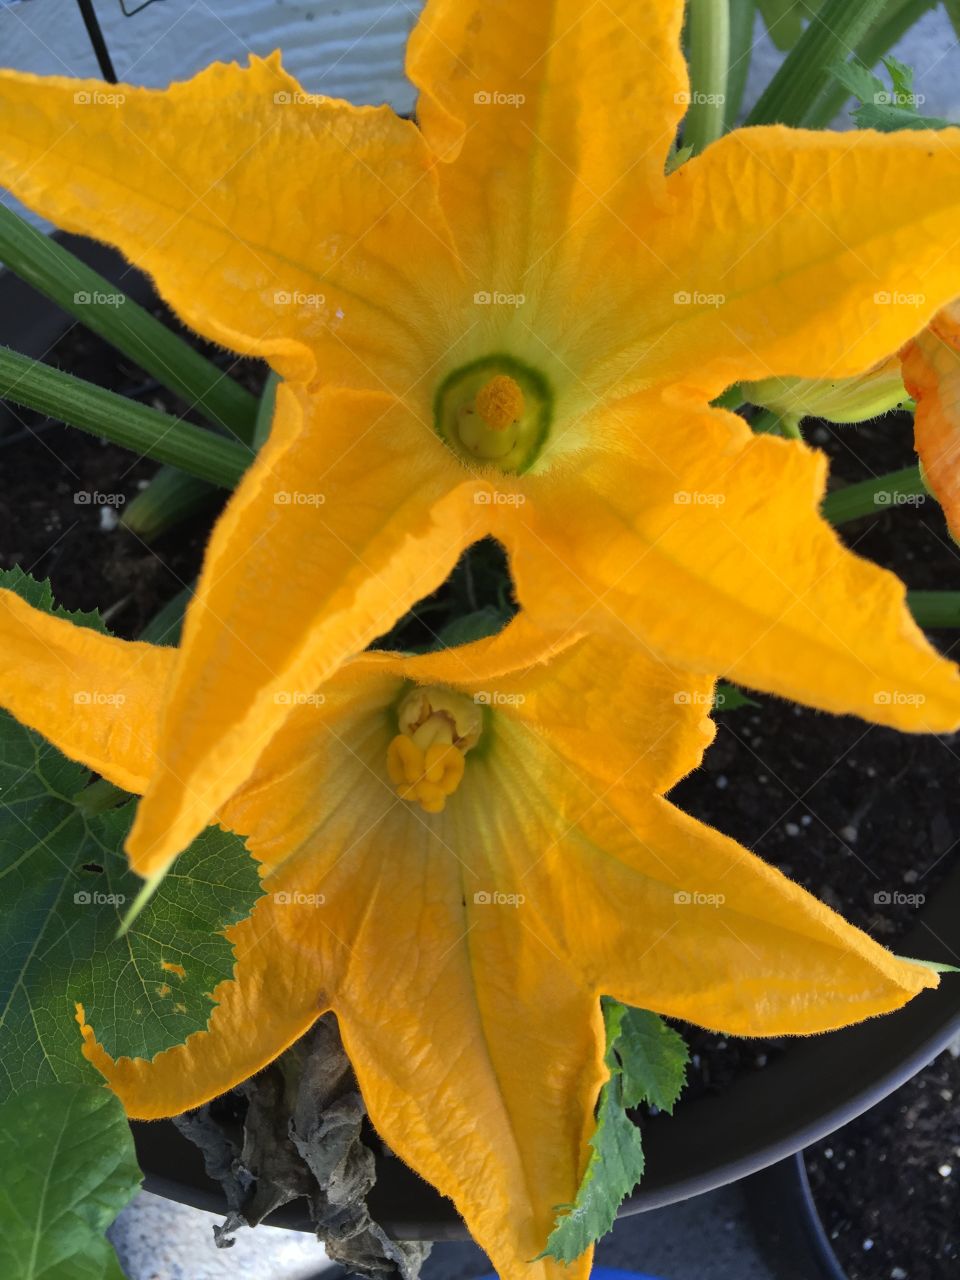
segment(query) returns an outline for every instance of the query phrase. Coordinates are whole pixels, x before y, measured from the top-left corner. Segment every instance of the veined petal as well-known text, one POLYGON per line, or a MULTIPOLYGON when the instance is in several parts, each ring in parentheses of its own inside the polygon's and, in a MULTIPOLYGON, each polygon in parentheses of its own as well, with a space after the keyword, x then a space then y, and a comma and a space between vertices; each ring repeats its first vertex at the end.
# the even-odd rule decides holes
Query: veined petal
POLYGON ((902 355, 904 380, 917 405, 914 424, 916 449, 920 459, 925 479, 943 508, 951 532, 955 539, 960 538, 960 304, 954 302, 938 314, 929 327, 907 346, 902 355))
POLYGON ((176 659, 175 650, 107 636, 30 606, 14 592, 0 588, 0 643, 6 669, 0 689, 0 704, 18 720, 51 741, 58 749, 129 792, 143 792, 155 766, 160 706, 176 659))
POLYGON ((432 154, 414 125, 385 108, 360 108, 304 92, 274 56, 265 61, 252 56, 249 68, 216 63, 193 78, 164 90, 0 72, 0 183, 60 227, 110 241, 154 278, 162 295, 194 329, 233 350, 265 357, 286 377, 307 380, 316 372, 340 382, 407 392, 431 354, 435 325, 430 274, 438 262, 446 274, 456 271, 436 199, 432 154))
POLYGON ((567 839, 550 848, 528 881, 529 894, 554 892, 554 930, 548 940, 561 954, 580 957, 589 979, 603 990, 628 1003, 728 1033, 746 1035, 807 1034, 829 1030, 901 1007, 922 990, 938 985, 937 975, 921 965, 901 960, 739 844, 687 816, 663 800, 644 801, 618 790, 585 811, 567 839))
MULTIPOLYGON (((334 1009, 373 1121, 389 1146, 454 1202, 503 1277, 559 1277, 554 1263, 530 1263, 546 1242, 558 1204, 571 1203, 585 1164, 593 1109, 604 1072, 599 996, 605 992, 712 1026, 753 1034, 818 1031, 895 1007, 938 979, 926 970, 894 958, 743 849, 637 789, 600 786, 561 758, 538 725, 517 715, 516 706, 492 707, 459 789, 432 816, 396 798, 386 774, 386 754, 397 724, 397 701, 413 663, 376 653, 345 665, 325 687, 324 701, 298 706, 261 756, 256 774, 220 815, 264 864, 266 895, 249 919, 229 932, 239 953, 235 983, 219 989, 209 1029, 151 1062, 110 1061, 85 1027, 86 1050, 133 1115, 158 1116, 193 1107, 239 1082, 280 1052, 325 1009, 334 1009), (677 894, 715 893, 720 885, 726 901, 708 908, 677 894)), ((575 1276, 589 1271, 588 1254, 578 1261, 575 1276)))
POLYGON ((765 127, 736 130, 673 173, 668 181, 675 204, 674 217, 662 224, 662 257, 681 267, 665 285, 663 299, 648 299, 648 313, 667 333, 650 353, 647 375, 672 377, 700 387, 708 400, 734 381, 790 375, 832 379, 859 374, 892 353, 928 323, 936 311, 960 294, 960 257, 951 251, 960 207, 960 131, 837 134, 765 127))
POLYGON ((197 834, 252 771, 258 755, 300 697, 310 694, 344 659, 356 653, 447 577, 464 547, 487 532, 489 507, 474 502, 477 487, 434 435, 397 402, 377 394, 331 390, 314 396, 281 384, 272 436, 219 520, 208 547, 203 572, 187 614, 178 668, 165 709, 159 748, 163 763, 141 804, 127 845, 132 867, 143 876, 155 875, 197 834))
POLYGON ((543 628, 587 627, 621 636, 695 671, 720 672, 746 685, 828 710, 915 731, 946 732, 960 726, 960 683, 955 666, 937 655, 907 612, 904 586, 895 576, 848 551, 817 511, 826 481, 826 457, 799 443, 753 434, 737 416, 702 408, 694 395, 638 398, 612 411, 604 429, 613 447, 578 458, 576 468, 528 478, 529 502, 502 518, 496 535, 509 547, 520 603, 543 628))
POLYGON ((711 717, 714 677, 672 667, 651 650, 596 635, 580 637, 573 631, 551 637, 539 630, 525 613, 520 613, 499 635, 468 645, 394 662, 394 670, 425 685, 444 684, 470 693, 478 703, 529 726, 566 763, 604 786, 622 786, 663 793, 698 765, 716 730, 711 717))
POLYGON ((583 248, 584 230, 593 219, 618 220, 632 205, 662 203, 665 160, 686 107, 687 73, 678 42, 684 9, 681 0, 627 0, 616 5, 584 5, 575 0, 532 0, 519 6, 504 0, 429 0, 410 38, 406 71, 420 90, 418 117, 428 143, 450 164, 441 175, 444 203, 455 222, 459 251, 477 279, 476 289, 532 292, 527 274, 560 239, 570 238, 564 252, 574 262, 583 248))

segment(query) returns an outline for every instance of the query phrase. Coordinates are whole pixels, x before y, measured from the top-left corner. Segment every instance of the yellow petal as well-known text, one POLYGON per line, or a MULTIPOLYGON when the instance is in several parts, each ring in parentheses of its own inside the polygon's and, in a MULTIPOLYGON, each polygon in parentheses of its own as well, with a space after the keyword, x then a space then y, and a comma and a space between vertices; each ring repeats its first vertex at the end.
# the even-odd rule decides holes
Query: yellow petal
POLYGON ((744 684, 834 712, 852 713, 906 730, 944 733, 960 725, 960 682, 954 665, 938 657, 908 614, 903 585, 893 575, 847 551, 817 511, 826 480, 826 457, 802 444, 753 434, 739 417, 699 407, 695 397, 675 394, 669 399, 639 398, 613 415, 605 430, 620 449, 583 455, 574 471, 529 478, 529 502, 501 519, 498 535, 509 547, 520 601, 542 627, 590 626, 646 646, 675 663, 703 672, 720 672, 744 684))
POLYGON ((176 659, 176 650, 109 637, 31 607, 14 592, 0 589, 0 646, 4 654, 5 674, 0 689, 0 704, 19 721, 40 733, 68 757, 75 759, 127 791, 138 793, 145 789, 155 764, 161 702, 176 659))
MULTIPOLYGON (((396 800, 386 768, 402 674, 427 662, 370 654, 343 667, 325 687, 324 703, 298 706, 262 755, 256 774, 220 815, 227 826, 245 833, 266 874, 266 896, 249 919, 228 932, 238 950, 236 982, 219 988, 209 1029, 151 1062, 110 1061, 85 1027, 86 1050, 133 1115, 155 1117, 197 1105, 245 1078, 276 1055, 328 1007, 335 1010, 373 1122, 394 1151, 456 1203, 472 1233, 506 1279, 559 1276, 552 1262, 529 1263, 544 1245, 558 1204, 571 1202, 584 1167, 594 1105, 603 1074, 599 997, 604 991, 713 1026, 755 1034, 817 1031, 900 1005, 937 977, 886 952, 743 849, 634 788, 599 785, 558 754, 548 736, 549 702, 541 700, 544 726, 492 707, 462 783, 437 816, 396 800), (727 895, 720 907, 679 901, 677 893, 717 893, 727 895)), ((600 670, 592 690, 584 673, 580 687, 591 702, 610 693, 600 670)), ((657 725, 632 720, 638 757, 657 725)), ((685 704, 666 704, 658 728, 668 735, 685 704)), ((586 1255, 574 1274, 590 1269, 586 1255)))
POLYGON ((665 160, 686 106, 687 75, 678 40, 684 7, 675 0, 624 0, 616 5, 583 5, 577 0, 529 0, 520 6, 505 0, 428 0, 408 46, 407 73, 421 91, 416 112, 427 140, 450 165, 441 176, 445 204, 456 224, 458 249, 476 274, 476 289, 531 293, 528 272, 567 235, 570 260, 582 251, 585 226, 599 218, 612 220, 638 204, 648 207, 662 199, 665 160))
POLYGON ((231 349, 265 357, 286 377, 308 379, 316 373, 360 386, 380 386, 386 377, 397 392, 406 392, 421 370, 436 326, 431 266, 442 261, 444 273, 456 272, 436 200, 432 155, 414 125, 385 108, 363 108, 305 93, 274 56, 267 60, 251 57, 249 68, 216 63, 188 81, 160 90, 63 78, 0 72, 0 183, 60 227, 110 241, 153 277, 166 300, 194 329, 231 349))
POLYGON ((929 329, 920 334, 903 352, 903 374, 907 386, 917 403, 915 418, 915 446, 921 462, 924 478, 944 510, 951 532, 955 539, 960 538, 960 305, 953 303, 936 316, 929 329))
POLYGON ((608 636, 578 636, 573 631, 550 636, 539 631, 526 613, 521 613, 497 636, 455 648, 395 662, 392 669, 424 684, 447 684, 471 694, 477 702, 499 715, 526 724, 542 734, 561 758, 604 785, 625 785, 659 793, 667 790, 698 765, 716 730, 710 716, 713 703, 713 677, 671 667, 654 653, 635 644, 616 643, 608 636))
POLYGON ((187 614, 178 669, 165 710, 160 746, 163 764, 141 804, 127 845, 132 867, 145 878, 157 873, 196 835, 251 772, 261 750, 298 700, 308 696, 345 658, 360 651, 412 605, 443 582, 465 546, 486 532, 489 508, 474 502, 476 488, 433 434, 388 396, 332 390, 312 396, 281 384, 272 435, 217 524, 207 550, 203 573, 187 614))
POLYGON ((676 273, 664 287, 664 299, 644 298, 648 315, 659 313, 663 340, 652 349, 645 371, 650 378, 667 371, 700 387, 709 399, 734 381, 790 375, 829 380, 858 374, 894 352, 960 291, 960 257, 952 252, 960 203, 959 131, 837 134, 767 127, 736 130, 678 169, 668 180, 675 203, 674 217, 660 228, 655 244, 676 273))

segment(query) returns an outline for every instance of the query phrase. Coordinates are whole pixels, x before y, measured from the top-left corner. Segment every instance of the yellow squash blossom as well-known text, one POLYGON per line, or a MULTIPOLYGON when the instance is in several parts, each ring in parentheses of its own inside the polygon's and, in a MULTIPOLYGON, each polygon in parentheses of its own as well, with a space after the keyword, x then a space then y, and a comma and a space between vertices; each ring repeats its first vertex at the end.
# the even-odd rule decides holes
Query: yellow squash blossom
POLYGON ((665 169, 690 92, 679 40, 683 0, 622 0, 591 6, 576 0, 428 0, 409 43, 407 70, 419 89, 418 126, 383 108, 361 108, 306 93, 274 58, 214 67, 165 91, 0 73, 0 183, 62 227, 110 240, 147 272, 188 325, 232 350, 265 358, 291 385, 279 396, 272 435, 213 533, 160 730, 160 762, 128 844, 135 869, 158 874, 244 781, 255 754, 291 713, 279 690, 314 686, 443 580, 465 545, 488 533, 505 543, 521 604, 543 630, 603 630, 684 667, 907 729, 941 731, 960 725, 960 679, 913 625, 898 580, 845 550, 818 514, 827 461, 801 444, 753 437, 742 419, 709 404, 733 382, 770 376, 855 376, 896 350, 960 289, 960 254, 952 252, 960 204, 957 132, 831 135, 771 127, 737 130, 667 176, 665 169), (877 305, 907 287, 922 305, 877 305))
MULTIPOLYGON (((600 994, 737 1035, 776 1035, 821 1032, 896 1008, 938 980, 928 969, 898 959, 743 847, 682 813, 661 796, 699 761, 712 736, 709 683, 600 636, 559 642, 544 666, 542 639, 521 616, 495 638, 417 658, 373 651, 346 663, 320 691, 288 689, 291 713, 218 819, 244 836, 261 865, 264 894, 249 919, 227 931, 238 955, 234 981, 219 986, 209 1028, 151 1061, 109 1058, 84 1024, 85 1050, 134 1117, 167 1117, 218 1095, 267 1064, 329 1008, 335 1011, 372 1120, 391 1148, 453 1201, 503 1277, 587 1276, 589 1257, 569 1272, 539 1261, 558 1205, 572 1203, 586 1160, 594 1106, 604 1075, 600 994)), ((143 793, 158 762, 163 678, 175 668, 175 651, 106 637, 34 610, 11 592, 0 592, 0 640, 17 673, 0 684, 0 702, 62 749, 124 787, 143 793), (121 695, 78 707, 77 687, 121 695)))

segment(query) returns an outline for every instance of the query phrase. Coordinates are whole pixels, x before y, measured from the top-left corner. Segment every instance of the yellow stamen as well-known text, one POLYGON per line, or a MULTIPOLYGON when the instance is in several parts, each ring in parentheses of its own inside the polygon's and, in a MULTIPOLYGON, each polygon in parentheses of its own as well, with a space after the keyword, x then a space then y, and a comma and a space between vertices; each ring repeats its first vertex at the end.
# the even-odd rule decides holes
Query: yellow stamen
POLYGON ((400 798, 417 802, 426 813, 440 813, 443 809, 447 798, 457 790, 465 775, 465 754, 478 742, 483 721, 481 708, 462 695, 440 688, 418 689, 412 691, 402 702, 398 711, 399 732, 388 745, 386 762, 388 775, 400 798))
POLYGON ((525 405, 522 389, 512 377, 504 374, 497 374, 482 386, 475 396, 475 409, 487 427, 496 431, 502 431, 519 421, 523 416, 525 405))

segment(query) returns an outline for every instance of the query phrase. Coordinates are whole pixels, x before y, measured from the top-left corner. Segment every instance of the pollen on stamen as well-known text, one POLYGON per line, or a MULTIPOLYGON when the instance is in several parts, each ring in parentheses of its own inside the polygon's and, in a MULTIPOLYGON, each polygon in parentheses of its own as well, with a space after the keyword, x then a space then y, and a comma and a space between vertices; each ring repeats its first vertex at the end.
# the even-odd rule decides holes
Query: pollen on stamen
POLYGON ((502 431, 520 420, 523 416, 525 405, 523 392, 516 380, 506 374, 498 374, 489 380, 477 393, 475 399, 475 409, 486 425, 493 430, 502 431))

